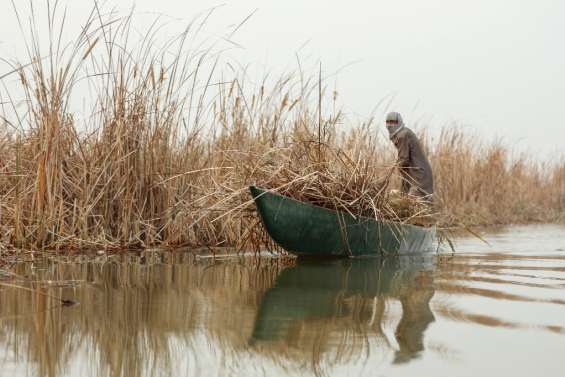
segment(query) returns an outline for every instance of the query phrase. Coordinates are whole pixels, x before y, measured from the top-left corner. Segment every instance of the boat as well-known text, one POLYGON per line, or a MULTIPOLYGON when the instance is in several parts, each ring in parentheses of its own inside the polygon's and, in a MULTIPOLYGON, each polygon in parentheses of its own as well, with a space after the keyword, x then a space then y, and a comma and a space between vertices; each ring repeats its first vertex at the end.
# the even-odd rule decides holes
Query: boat
POLYGON ((354 216, 346 212, 332 210, 307 203, 254 186, 250 186, 250 190, 266 232, 281 247, 290 253, 299 256, 352 257, 380 256, 388 254, 409 254, 433 251, 436 240, 436 227, 423 227, 410 224, 378 220, 371 218, 354 216))

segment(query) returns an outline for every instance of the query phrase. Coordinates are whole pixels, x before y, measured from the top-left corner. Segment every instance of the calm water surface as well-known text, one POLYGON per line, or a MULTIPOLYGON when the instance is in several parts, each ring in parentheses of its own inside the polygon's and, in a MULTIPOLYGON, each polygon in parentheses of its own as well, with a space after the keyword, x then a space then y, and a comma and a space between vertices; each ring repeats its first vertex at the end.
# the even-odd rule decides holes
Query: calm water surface
POLYGON ((148 252, 140 256, 74 257, 14 266, 9 270, 18 276, 0 274, 0 376, 281 376, 285 375, 372 376, 564 376, 565 366, 565 227, 549 225, 517 227, 486 235, 490 246, 470 237, 458 240, 458 253, 453 256, 404 257, 377 259, 322 261, 291 261, 278 258, 224 257, 212 258, 191 253, 160 254, 148 252), (58 298, 75 301, 77 305, 63 306, 58 298))

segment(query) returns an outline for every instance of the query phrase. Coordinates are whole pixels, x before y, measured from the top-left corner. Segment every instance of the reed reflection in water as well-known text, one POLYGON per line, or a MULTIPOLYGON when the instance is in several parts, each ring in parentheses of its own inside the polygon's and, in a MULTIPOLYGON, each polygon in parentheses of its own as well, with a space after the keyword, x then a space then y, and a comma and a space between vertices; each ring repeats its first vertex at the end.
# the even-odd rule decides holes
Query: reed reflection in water
MULTIPOLYGON (((106 261, 70 262, 49 262, 39 266, 17 266, 16 273, 33 281, 73 282, 73 286, 48 289, 44 283, 34 292, 4 287, 0 291, 0 360, 6 360, 2 363, 19 371, 36 367, 32 375, 47 376, 71 375, 124 376, 185 374, 178 371, 179 361, 195 371, 199 368, 198 358, 206 353, 209 345, 200 341, 202 332, 206 335, 206 341, 221 349, 241 349, 246 346, 245 328, 251 330, 257 305, 264 290, 269 287, 282 264, 274 259, 254 265, 246 261, 214 262, 210 259, 200 262, 192 255, 148 255, 141 257, 113 257, 106 261), (74 307, 62 307, 57 299, 36 293, 47 289, 53 296, 72 298, 80 303, 74 307)), ((30 285, 28 280, 17 283, 30 285)))
POLYGON ((532 374, 531 363, 543 365, 546 376, 562 369, 556 350, 565 349, 565 251, 525 253, 467 253, 446 257, 404 257, 376 259, 319 261, 292 261, 273 258, 211 258, 190 253, 145 253, 139 256, 116 256, 93 259, 60 259, 16 266, 10 270, 18 276, 3 274, 0 280, 0 376, 174 376, 353 375, 357 376, 422 374, 437 375, 475 375, 503 365, 516 376, 532 374), (58 297, 76 301, 78 305, 64 307, 58 297), (13 285, 31 288, 23 291, 13 285))

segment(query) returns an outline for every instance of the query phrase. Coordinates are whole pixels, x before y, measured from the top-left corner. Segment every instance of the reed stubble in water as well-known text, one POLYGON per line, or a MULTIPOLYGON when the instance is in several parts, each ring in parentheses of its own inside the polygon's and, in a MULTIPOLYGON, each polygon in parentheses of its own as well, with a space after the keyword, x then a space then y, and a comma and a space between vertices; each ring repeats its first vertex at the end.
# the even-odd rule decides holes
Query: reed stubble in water
POLYGON ((138 41, 132 30, 132 15, 118 16, 95 7, 76 39, 63 42, 63 20, 56 6, 50 8, 48 18, 49 44, 42 46, 39 26, 33 21, 28 33, 26 18, 18 14, 27 43, 27 63, 12 63, 24 101, 16 100, 11 90, 5 90, 0 140, 0 245, 21 248, 58 250, 190 245, 195 246, 234 246, 240 248, 260 247, 267 243, 246 187, 256 184, 311 203, 359 215, 412 223, 438 222, 444 226, 556 220, 563 217, 565 198, 565 160, 544 164, 527 155, 514 156, 503 143, 484 144, 457 128, 445 128, 438 139, 427 138, 425 129, 419 132, 431 159, 436 179, 436 206, 432 211, 408 198, 399 198, 388 193, 398 185, 392 144, 376 134, 379 127, 372 119, 360 124, 350 124, 340 111, 319 106, 321 96, 330 104, 336 95, 327 96, 323 79, 300 72, 266 80, 252 88, 244 73, 223 60, 218 41, 198 37, 210 13, 196 19, 182 34, 165 42, 159 40, 160 25, 154 24, 138 41), (72 108, 73 95, 85 84, 93 95, 89 117, 80 117, 72 108), (228 77, 222 66, 230 67, 228 77))

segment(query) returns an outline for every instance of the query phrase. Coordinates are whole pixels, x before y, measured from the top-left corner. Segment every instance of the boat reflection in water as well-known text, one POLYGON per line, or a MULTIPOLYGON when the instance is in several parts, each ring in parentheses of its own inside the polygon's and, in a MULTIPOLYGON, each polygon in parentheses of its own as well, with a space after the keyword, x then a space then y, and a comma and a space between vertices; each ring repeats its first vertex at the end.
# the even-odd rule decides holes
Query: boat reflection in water
POLYGON ((264 375, 265 370, 271 375, 324 375, 342 367, 362 368, 371 356, 369 365, 374 365, 375 358, 398 363, 409 361, 421 354, 425 330, 434 319, 428 305, 434 293, 432 286, 432 260, 400 258, 316 261, 285 261, 281 258, 264 258, 257 260, 245 258, 210 258, 189 253, 147 253, 140 256, 117 255, 107 259, 78 262, 67 258, 15 266, 14 271, 21 279, 0 286, 0 360, 4 360, 0 375, 59 376, 107 376, 264 375), (80 305, 63 306, 57 297, 72 300, 80 305))
POLYGON ((250 343, 254 346, 269 347, 280 343, 280 349, 288 348, 305 349, 310 342, 312 349, 320 352, 335 351, 337 357, 351 358, 364 348, 367 353, 372 339, 394 352, 392 363, 404 363, 416 358, 424 349, 424 335, 427 328, 435 319, 429 304, 434 294, 433 283, 433 260, 429 257, 387 257, 376 259, 357 259, 320 261, 304 260, 281 271, 272 287, 266 291, 261 302, 250 343), (396 315, 392 306, 399 303, 401 307, 401 315, 396 315), (392 336, 387 334, 386 328, 391 326, 392 336))

